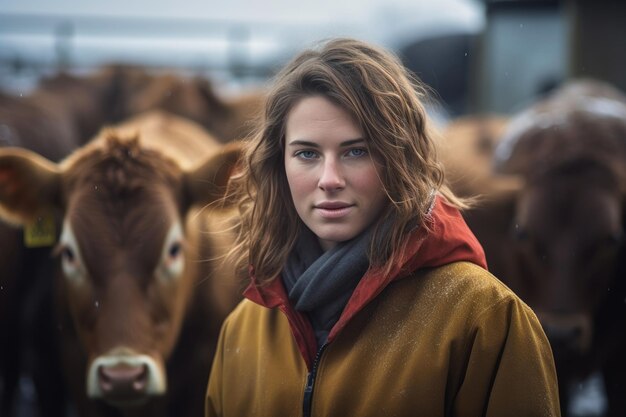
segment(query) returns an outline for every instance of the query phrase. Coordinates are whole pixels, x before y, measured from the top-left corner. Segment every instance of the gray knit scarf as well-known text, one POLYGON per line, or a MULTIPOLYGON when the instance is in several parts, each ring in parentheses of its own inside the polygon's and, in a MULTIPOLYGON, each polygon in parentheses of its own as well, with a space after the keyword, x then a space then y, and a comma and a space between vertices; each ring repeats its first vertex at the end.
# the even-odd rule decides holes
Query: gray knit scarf
POLYGON ((309 318, 314 329, 318 345, 324 344, 331 329, 338 320, 350 297, 359 282, 369 267, 367 252, 372 232, 368 230, 351 240, 340 243, 325 253, 320 246, 317 238, 309 229, 305 229, 300 235, 287 261, 282 274, 282 278, 290 299, 296 310, 306 313, 309 318))

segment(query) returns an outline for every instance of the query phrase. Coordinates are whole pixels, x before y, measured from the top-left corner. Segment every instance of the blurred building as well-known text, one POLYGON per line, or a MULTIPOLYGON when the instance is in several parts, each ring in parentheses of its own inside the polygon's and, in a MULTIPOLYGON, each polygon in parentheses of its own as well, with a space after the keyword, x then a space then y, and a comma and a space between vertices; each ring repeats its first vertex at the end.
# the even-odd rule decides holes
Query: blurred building
POLYGON ((171 68, 186 72, 206 74, 229 83, 246 84, 265 80, 298 50, 317 40, 334 36, 350 36, 378 43, 396 49, 417 39, 458 30, 478 32, 484 24, 482 4, 473 0, 397 0, 341 1, 323 0, 311 4, 277 0, 266 2, 239 0, 223 3, 186 0, 173 9, 172 3, 159 1, 126 3, 116 0, 104 4, 71 0, 60 0, 52 3, 39 0, 10 0, 0 4, 0 78, 12 77, 16 74, 43 73, 66 69, 74 71, 88 71, 100 65, 113 62, 137 64, 157 70, 171 68), (147 3, 147 7, 138 6, 147 3))
POLYGON ((316 40, 332 36, 351 36, 379 43, 396 51, 408 67, 435 90, 442 105, 442 113, 449 117, 478 112, 513 113, 566 79, 574 77, 597 77, 626 90, 626 2, 573 0, 403 0, 354 2, 326 0, 309 5, 280 0, 263 3, 239 0, 227 4, 189 0, 175 7, 174 3, 138 1, 126 4, 114 1, 105 4, 72 0, 48 2, 40 0, 9 0, 0 4, 0 87, 17 92, 27 88, 39 75, 64 69, 77 72, 88 71, 104 63, 121 62, 142 65, 156 70, 169 69, 210 76, 222 85, 239 88, 264 81, 298 50, 316 40))
POLYGON ((518 110, 567 79, 583 77, 595 78, 606 81, 626 92, 626 2, 603 0, 591 2, 584 0, 485 0, 486 25, 481 37, 478 60, 474 60, 472 78, 472 107, 484 111, 512 112, 518 110))

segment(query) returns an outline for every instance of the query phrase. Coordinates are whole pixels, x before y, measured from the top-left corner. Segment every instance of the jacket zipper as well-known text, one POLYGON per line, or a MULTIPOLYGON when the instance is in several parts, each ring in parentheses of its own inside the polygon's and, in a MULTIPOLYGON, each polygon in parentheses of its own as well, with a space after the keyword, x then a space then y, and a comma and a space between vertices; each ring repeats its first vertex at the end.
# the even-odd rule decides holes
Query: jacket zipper
POLYGON ((327 344, 323 344, 318 350, 314 360, 313 366, 307 377, 307 380, 304 392, 303 407, 303 417, 310 417, 311 413, 312 398, 316 375, 320 360, 323 352, 327 344))

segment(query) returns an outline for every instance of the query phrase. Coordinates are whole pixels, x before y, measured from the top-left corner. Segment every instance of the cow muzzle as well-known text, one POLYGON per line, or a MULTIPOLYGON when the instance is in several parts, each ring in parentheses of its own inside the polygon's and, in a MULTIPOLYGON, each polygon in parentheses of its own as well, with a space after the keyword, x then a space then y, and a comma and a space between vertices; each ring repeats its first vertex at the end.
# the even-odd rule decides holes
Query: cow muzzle
POLYGON ((139 405, 143 404, 152 397, 162 395, 166 392, 166 380, 164 368, 162 362, 147 355, 134 353, 130 350, 125 348, 118 348, 94 359, 88 370, 87 377, 87 394, 90 398, 101 399, 115 406, 124 407, 139 405))
POLYGON ((561 314, 537 311, 537 315, 551 344, 553 349, 558 356, 573 357, 583 355, 588 352, 591 346, 593 329, 591 318, 589 315, 581 313, 561 314))

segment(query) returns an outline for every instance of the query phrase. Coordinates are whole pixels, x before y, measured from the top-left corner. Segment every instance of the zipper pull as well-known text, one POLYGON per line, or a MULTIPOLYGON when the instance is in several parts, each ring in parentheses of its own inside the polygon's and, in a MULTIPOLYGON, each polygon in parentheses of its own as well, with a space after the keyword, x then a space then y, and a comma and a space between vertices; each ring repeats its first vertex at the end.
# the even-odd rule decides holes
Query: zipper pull
POLYGON ((315 381, 317 370, 322 353, 325 348, 328 344, 323 344, 317 352, 311 371, 308 373, 307 380, 304 392, 303 407, 303 417, 310 417, 311 413, 312 398, 315 381))

